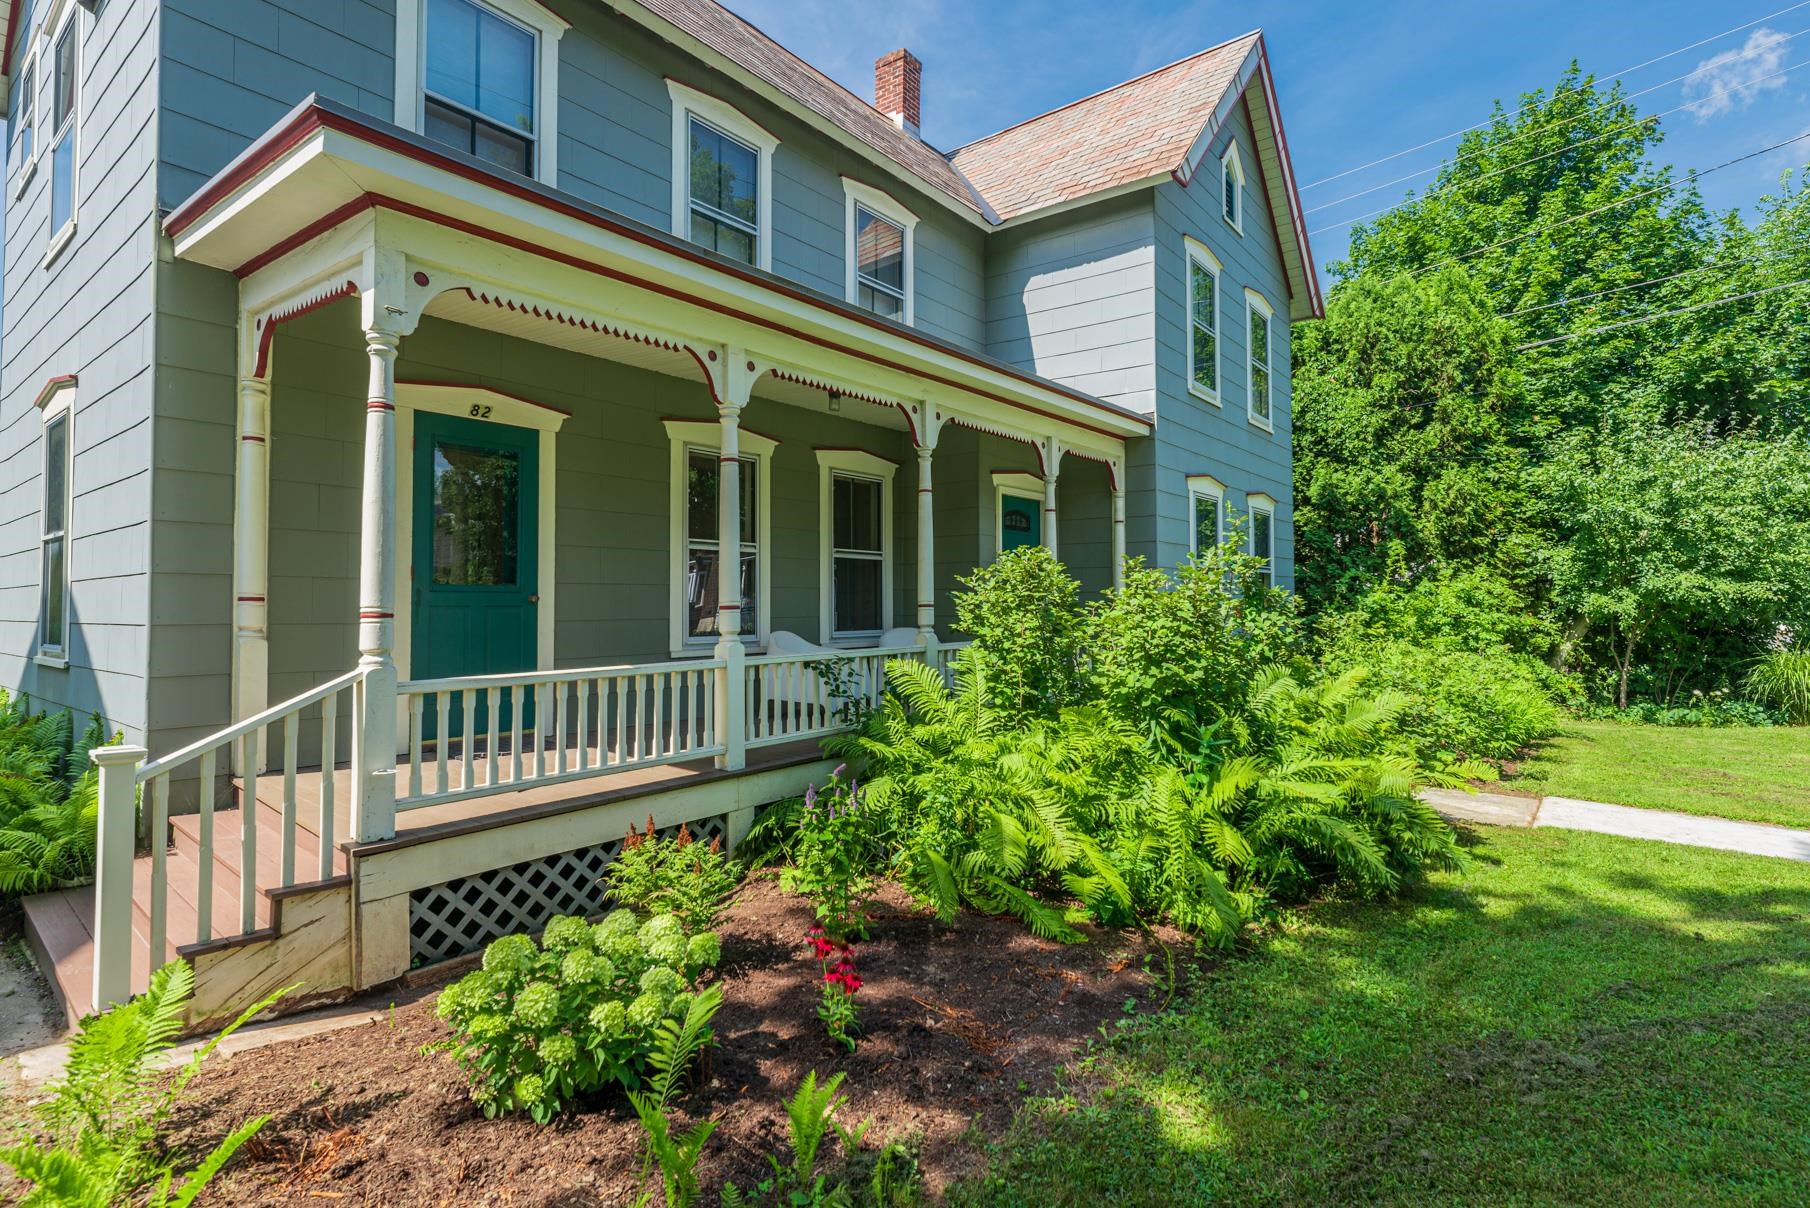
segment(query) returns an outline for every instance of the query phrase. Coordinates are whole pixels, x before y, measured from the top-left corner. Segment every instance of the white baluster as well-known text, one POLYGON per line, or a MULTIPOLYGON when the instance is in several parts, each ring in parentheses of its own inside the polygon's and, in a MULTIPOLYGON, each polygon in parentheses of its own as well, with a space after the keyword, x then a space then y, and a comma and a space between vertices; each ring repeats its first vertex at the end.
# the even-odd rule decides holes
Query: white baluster
POLYGON ((296 789, 299 714, 291 713, 284 721, 283 753, 281 867, 281 886, 295 885, 295 865, 298 813, 296 789))
POLYGON ((410 693, 406 695, 409 733, 409 797, 420 798, 422 786, 421 766, 422 758, 424 701, 420 693, 410 693))
POLYGON ((452 733, 451 716, 452 692, 435 692, 434 697, 437 708, 437 742, 436 746, 437 764, 437 793, 444 795, 449 791, 452 733))
POLYGON ((245 769, 240 807, 240 929, 242 935, 256 929, 257 867, 257 817, 259 806, 257 795, 257 770, 260 766, 258 731, 254 730, 244 736, 242 750, 242 765, 245 769))
POLYGON ((658 672, 651 677, 653 698, 651 717, 651 753, 654 758, 664 758, 670 753, 665 733, 664 685, 667 678, 668 672, 658 672))
POLYGON ((149 943, 152 969, 159 967, 167 961, 168 837, 168 810, 169 778, 167 774, 157 777, 152 786, 151 849, 151 896, 149 904, 149 943))
POLYGON ((558 681, 555 687, 554 714, 555 718, 554 735, 556 754, 556 773, 562 776, 567 773, 569 765, 567 734, 567 699, 571 685, 566 681, 558 681))
POLYGON ((318 829, 320 878, 325 881, 334 875, 333 851, 336 819, 334 815, 336 779, 337 713, 338 692, 325 698, 322 703, 320 793, 318 829))
POLYGON ((212 939, 212 895, 214 875, 213 855, 214 837, 214 788, 216 749, 211 749, 201 755, 199 769, 200 781, 198 825, 198 855, 199 875, 196 890, 197 928, 196 943, 206 943, 212 939))

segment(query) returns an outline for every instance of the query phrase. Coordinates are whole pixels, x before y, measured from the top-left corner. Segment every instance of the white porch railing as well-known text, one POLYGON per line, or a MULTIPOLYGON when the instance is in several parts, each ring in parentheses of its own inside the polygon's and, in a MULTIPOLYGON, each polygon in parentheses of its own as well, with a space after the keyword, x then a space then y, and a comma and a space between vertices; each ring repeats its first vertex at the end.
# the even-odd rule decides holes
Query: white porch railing
POLYGON ((352 763, 357 767, 366 671, 360 668, 147 764, 143 747, 108 747, 91 753, 100 769, 94 940, 94 1007, 125 1001, 130 992, 133 951, 134 859, 138 807, 146 811, 149 859, 145 938, 152 969, 167 959, 169 919, 170 787, 177 774, 195 768, 197 782, 196 879, 190 904, 194 913, 193 935, 177 941, 199 943, 257 930, 258 892, 334 876, 337 740, 343 702, 352 738, 352 763), (238 858, 237 912, 234 929, 216 934, 215 798, 218 772, 242 769, 237 836, 238 858), (276 823, 278 851, 275 876, 260 884, 258 788, 262 769, 268 766, 282 781, 276 823), (298 777, 319 776, 315 867, 298 871, 298 777), (320 736, 320 768, 304 773, 298 767, 298 740, 304 712, 316 707, 320 736), (273 732, 281 743, 281 759, 266 762, 259 746, 273 732))
MULTIPOLYGON (((394 835, 388 814, 364 808, 367 779, 397 777, 395 810, 407 810, 673 762, 712 758, 723 768, 740 769, 750 748, 831 736, 882 699, 888 659, 925 657, 924 647, 883 648, 712 659, 404 682, 394 703, 375 699, 362 667, 148 764, 143 747, 108 747, 92 753, 100 770, 95 922, 95 1008, 129 997, 134 948, 134 858, 139 806, 145 811, 150 854, 144 942, 156 966, 169 946, 170 784, 192 767, 199 783, 193 933, 176 941, 203 943, 257 930, 259 892, 333 877, 337 842, 336 793, 345 792, 352 822, 345 838, 372 839, 394 835), (219 775, 236 767, 243 777, 239 811, 237 911, 231 928, 215 926, 215 788, 219 775), (361 739, 371 709, 397 710, 404 719, 406 767, 381 759, 361 760, 361 739), (264 776, 280 777, 274 875, 260 876, 258 784, 264 776), (298 869, 298 779, 318 776, 317 844, 307 869, 298 869), (298 736, 304 723, 319 723, 319 768, 298 769, 298 736), (351 772, 342 786, 335 778, 341 721, 349 723, 351 772), (280 758, 260 749, 268 733, 280 744, 280 758)), ((932 664, 948 675, 959 644, 938 644, 928 653, 932 664)))
POLYGON ((726 745, 718 730, 714 705, 721 661, 689 661, 405 682, 398 687, 406 713, 409 756, 406 790, 397 797, 396 809, 405 810, 509 790, 592 777, 602 773, 725 754, 726 745))

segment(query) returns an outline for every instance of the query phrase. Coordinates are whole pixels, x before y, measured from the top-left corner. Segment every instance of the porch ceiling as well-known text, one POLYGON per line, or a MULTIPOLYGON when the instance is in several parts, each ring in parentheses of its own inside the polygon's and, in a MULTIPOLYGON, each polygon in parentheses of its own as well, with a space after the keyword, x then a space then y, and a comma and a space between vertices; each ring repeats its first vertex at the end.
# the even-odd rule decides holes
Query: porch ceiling
MULTIPOLYGON (((235 272, 249 312, 254 284, 266 305, 291 292, 331 282, 369 294, 377 285, 384 256, 394 251, 414 270, 460 261, 457 272, 415 273, 409 304, 427 313, 695 379, 705 354, 722 369, 713 348, 746 348, 750 371, 761 361, 756 394, 827 409, 831 390, 888 403, 930 401, 956 419, 1117 457, 1124 439, 1149 434, 1149 418, 851 306, 835 298, 705 252, 685 241, 477 161, 333 103, 310 97, 165 220, 178 257, 235 272), (499 309, 485 292, 536 301, 525 313, 499 309), (438 260, 414 262, 417 248, 431 245, 438 260)), ((869 403, 851 403, 873 421, 904 425, 869 403)))

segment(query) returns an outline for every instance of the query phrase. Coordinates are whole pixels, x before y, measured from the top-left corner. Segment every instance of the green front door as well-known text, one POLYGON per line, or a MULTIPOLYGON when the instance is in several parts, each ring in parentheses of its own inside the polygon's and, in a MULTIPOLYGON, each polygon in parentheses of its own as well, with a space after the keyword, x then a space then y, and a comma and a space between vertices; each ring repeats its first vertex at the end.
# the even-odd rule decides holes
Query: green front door
MULTIPOLYGON (((538 548, 538 433, 527 429, 423 412, 417 414, 414 445, 412 677, 419 679, 457 677, 525 671, 537 666, 538 548)), ((510 717, 519 722, 530 702, 505 696, 499 701, 508 733, 510 717)), ((466 731, 462 710, 454 708, 451 738, 466 731)), ((475 732, 484 734, 490 726, 480 698, 475 732)), ((423 738, 435 738, 437 719, 431 713, 424 719, 423 738)))
POLYGON ((1009 494, 1002 494, 1000 498, 1000 547, 1003 552, 1021 547, 1038 545, 1041 541, 1042 502, 1009 494))

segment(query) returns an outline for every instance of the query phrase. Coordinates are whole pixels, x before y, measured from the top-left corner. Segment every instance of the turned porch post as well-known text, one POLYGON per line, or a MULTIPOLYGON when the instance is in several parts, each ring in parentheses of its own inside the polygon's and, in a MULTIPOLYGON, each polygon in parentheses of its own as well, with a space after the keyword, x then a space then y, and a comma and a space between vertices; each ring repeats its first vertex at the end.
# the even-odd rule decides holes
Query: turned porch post
POLYGON ((365 332, 369 371, 366 413, 359 592, 359 667, 366 672, 359 696, 357 756, 354 769, 355 839, 369 841, 393 837, 395 828, 395 772, 397 745, 397 674, 393 653, 395 627, 396 533, 395 363, 400 336, 375 327, 365 332))
POLYGON ((235 675, 234 721, 258 714, 268 706, 268 594, 270 386, 266 378, 246 377, 239 380, 237 428, 235 561, 233 565, 235 675))
POLYGON ((741 637, 742 608, 740 574, 741 562, 741 470, 739 450, 739 419, 745 400, 732 398, 719 404, 718 640, 714 652, 719 664, 715 695, 716 731, 725 749, 717 761, 719 767, 734 771, 745 766, 745 653, 741 637))
POLYGON ((1046 448, 1044 476, 1044 499, 1043 544, 1053 556, 1058 555, 1057 512, 1057 493, 1060 459, 1060 451, 1052 441, 1046 448))
POLYGON ((1115 589, 1122 589, 1124 585, 1126 550, 1126 508, 1125 493, 1115 470, 1112 488, 1112 584, 1115 589))
POLYGON ((917 446, 918 473, 918 546, 916 623, 920 642, 928 651, 933 651, 936 643, 935 620, 935 548, 933 480, 932 466, 935 448, 934 442, 917 446))

